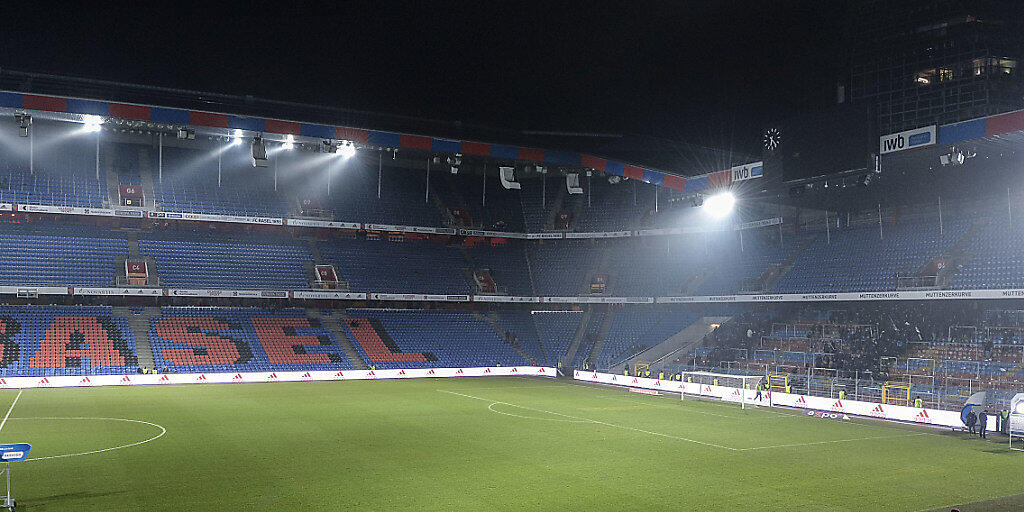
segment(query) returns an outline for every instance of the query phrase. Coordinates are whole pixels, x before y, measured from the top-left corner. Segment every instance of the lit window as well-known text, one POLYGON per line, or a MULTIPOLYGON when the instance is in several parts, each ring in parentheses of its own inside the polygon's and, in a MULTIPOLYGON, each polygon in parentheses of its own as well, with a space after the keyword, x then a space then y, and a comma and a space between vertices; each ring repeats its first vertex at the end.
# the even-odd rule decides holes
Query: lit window
POLYGON ((915 82, 919 85, 929 85, 934 82, 936 73, 935 69, 928 69, 930 70, 919 71, 915 76, 915 82))

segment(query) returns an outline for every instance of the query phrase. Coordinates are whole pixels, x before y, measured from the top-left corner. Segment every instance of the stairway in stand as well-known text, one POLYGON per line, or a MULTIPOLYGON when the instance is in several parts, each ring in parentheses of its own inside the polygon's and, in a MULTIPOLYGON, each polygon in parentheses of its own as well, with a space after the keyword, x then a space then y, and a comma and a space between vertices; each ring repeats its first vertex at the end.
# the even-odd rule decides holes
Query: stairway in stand
POLYGON ((308 309, 307 313, 309 317, 314 320, 319 320, 323 326, 327 328, 333 333, 339 344, 341 349, 356 369, 364 370, 370 368, 360 355, 349 335, 348 330, 342 323, 346 321, 347 317, 342 310, 330 310, 330 314, 326 315, 322 314, 321 310, 315 309, 308 309))
POLYGON ((114 307, 113 312, 114 316, 127 319, 133 332, 138 360, 139 366, 145 368, 156 368, 155 360, 148 333, 151 323, 151 319, 160 316, 160 308, 156 307, 146 307, 141 314, 135 314, 127 307, 114 307))

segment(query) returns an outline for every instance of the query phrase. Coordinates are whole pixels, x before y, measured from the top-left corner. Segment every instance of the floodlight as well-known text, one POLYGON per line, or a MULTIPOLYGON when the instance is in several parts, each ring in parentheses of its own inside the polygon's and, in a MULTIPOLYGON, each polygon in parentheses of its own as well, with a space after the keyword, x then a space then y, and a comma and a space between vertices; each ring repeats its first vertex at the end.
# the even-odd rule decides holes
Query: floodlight
POLYGON ((721 217, 726 215, 731 212, 735 205, 736 200, 732 193, 728 192, 723 192, 706 198, 703 204, 703 210, 716 217, 721 217))
POLYGON ((238 129, 235 129, 233 135, 231 146, 240 145, 242 141, 242 130, 238 129))
POLYGON ((338 147, 336 154, 339 155, 345 159, 348 159, 356 155, 356 148, 353 143, 349 142, 342 142, 338 147))
POLYGON ((286 136, 286 140, 284 144, 283 143, 283 148, 287 150, 290 150, 294 148, 294 139, 293 135, 290 134, 286 136))
POLYGON ((89 133, 100 132, 103 121, 102 117, 95 115, 84 115, 83 118, 84 128, 83 126, 83 131, 89 133))

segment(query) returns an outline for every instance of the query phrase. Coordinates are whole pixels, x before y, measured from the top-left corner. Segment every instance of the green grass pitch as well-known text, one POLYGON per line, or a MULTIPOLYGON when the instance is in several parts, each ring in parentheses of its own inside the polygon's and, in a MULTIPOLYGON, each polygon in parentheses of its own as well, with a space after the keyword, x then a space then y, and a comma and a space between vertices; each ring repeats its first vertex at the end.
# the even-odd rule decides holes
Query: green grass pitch
MULTIPOLYGON (((25 390, 0 433, 0 442, 30 442, 33 456, 49 458, 13 464, 14 493, 24 511, 339 510, 510 510, 666 511, 681 510, 927 510, 976 501, 963 510, 1019 510, 1024 484, 1024 453, 1010 452, 1005 445, 942 432, 866 420, 844 422, 761 408, 742 410, 735 404, 631 394, 624 390, 536 378, 469 378, 450 379, 25 390)), ((0 391, 0 414, 6 412, 18 391, 0 391)))

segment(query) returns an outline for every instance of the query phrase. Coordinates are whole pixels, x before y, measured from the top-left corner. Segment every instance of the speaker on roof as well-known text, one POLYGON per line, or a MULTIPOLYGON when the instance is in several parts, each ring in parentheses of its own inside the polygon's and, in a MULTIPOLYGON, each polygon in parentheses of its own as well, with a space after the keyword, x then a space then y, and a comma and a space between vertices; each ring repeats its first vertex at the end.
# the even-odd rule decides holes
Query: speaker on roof
POLYGON ((518 190, 521 189, 521 184, 515 181, 514 172, 514 168, 509 166, 499 167, 499 176, 501 183, 505 189, 514 189, 518 190))
POLYGON ((251 154, 253 167, 267 167, 268 163, 266 147, 264 141, 261 136, 258 136, 253 139, 251 149, 251 154))
POLYGON ((578 173, 567 173, 566 176, 566 184, 567 190, 569 194, 582 194, 583 190, 580 185, 578 173))

